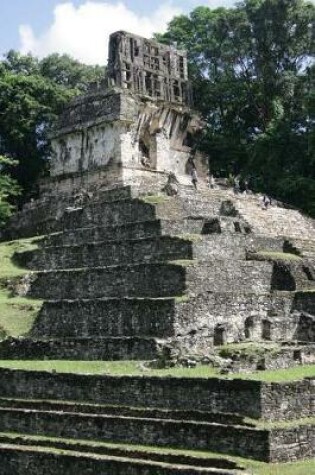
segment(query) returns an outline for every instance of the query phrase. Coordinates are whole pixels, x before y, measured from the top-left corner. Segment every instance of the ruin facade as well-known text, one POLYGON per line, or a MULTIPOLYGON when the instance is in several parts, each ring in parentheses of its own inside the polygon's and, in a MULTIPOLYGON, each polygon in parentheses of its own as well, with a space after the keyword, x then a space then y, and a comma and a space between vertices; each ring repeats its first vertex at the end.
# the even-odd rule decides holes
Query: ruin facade
POLYGON ((110 85, 129 90, 136 94, 147 96, 151 99, 175 103, 184 104, 188 106, 192 106, 192 96, 190 84, 188 79, 187 56, 186 52, 177 50, 174 46, 167 46, 123 31, 119 31, 110 36, 109 49, 108 76, 110 85))
MULTIPOLYGON (((172 171, 180 182, 187 185, 191 184, 190 173, 192 155, 193 137, 202 129, 202 121, 192 109, 191 91, 187 70, 187 58, 185 52, 121 31, 110 36, 107 79, 99 85, 94 85, 87 93, 73 100, 65 109, 52 135, 52 154, 50 174, 56 188, 65 190, 73 187, 108 186, 118 186, 137 183, 140 188, 160 189, 166 181, 168 174, 172 171)), ((197 155, 193 158, 200 177, 207 175, 207 162, 197 155)))

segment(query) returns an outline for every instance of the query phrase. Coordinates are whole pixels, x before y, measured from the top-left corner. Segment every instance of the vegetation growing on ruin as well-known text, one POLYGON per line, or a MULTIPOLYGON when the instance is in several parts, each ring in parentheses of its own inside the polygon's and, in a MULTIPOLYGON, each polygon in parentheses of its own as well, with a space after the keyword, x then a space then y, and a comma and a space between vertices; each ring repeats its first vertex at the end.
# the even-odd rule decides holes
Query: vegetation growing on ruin
POLYGON ((293 261, 301 261, 302 259, 301 257, 295 254, 281 252, 263 251, 259 251, 256 253, 251 255, 251 259, 255 259, 255 257, 262 259, 269 260, 274 260, 293 261))
POLYGON ((169 264, 179 265, 180 266, 186 267, 194 265, 195 265, 199 262, 195 259, 178 259, 176 260, 168 261, 169 264))
POLYGON ((165 202, 168 201, 169 198, 167 196, 163 195, 147 195, 143 197, 140 198, 146 203, 151 204, 160 204, 165 202))
POLYGON ((176 236, 177 237, 181 239, 182 239, 194 242, 199 242, 203 240, 203 236, 200 234, 187 233, 183 233, 176 236))
POLYGON ((21 336, 29 331, 42 303, 41 301, 20 296, 17 295, 15 289, 19 281, 28 271, 18 266, 13 257, 15 252, 30 250, 37 248, 38 242, 41 238, 33 238, 0 243, 0 260, 1 264, 0 271, 0 327, 2 330, 2 338, 6 336, 21 336))
POLYGON ((159 369, 153 369, 148 367, 145 362, 133 361, 78 361, 56 360, 42 360, 38 361, 20 360, 0 360, 0 367, 15 369, 22 369, 28 371, 56 371, 61 373, 119 375, 136 375, 157 376, 164 377, 168 376, 173 377, 209 378, 213 377, 255 380, 269 382, 276 382, 298 380, 308 377, 315 377, 315 365, 302 365, 286 369, 259 371, 251 373, 238 373, 226 375, 221 375, 217 369, 206 365, 198 365, 194 368, 178 367, 159 369))
POLYGON ((277 342, 273 342, 267 343, 266 342, 260 343, 249 342, 247 343, 239 343, 222 345, 222 346, 218 348, 218 354, 223 358, 229 358, 237 354, 247 356, 262 356, 266 354, 278 354, 281 350, 281 346, 277 342))

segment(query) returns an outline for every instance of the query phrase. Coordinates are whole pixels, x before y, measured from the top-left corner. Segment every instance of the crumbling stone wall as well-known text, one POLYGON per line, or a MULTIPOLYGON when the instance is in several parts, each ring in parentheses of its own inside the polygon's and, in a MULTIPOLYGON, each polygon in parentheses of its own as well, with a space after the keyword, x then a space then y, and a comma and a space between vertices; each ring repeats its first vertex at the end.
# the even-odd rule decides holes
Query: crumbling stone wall
POLYGON ((185 51, 179 51, 175 47, 165 45, 122 31, 114 32, 110 37, 109 46, 108 77, 111 85, 132 91, 134 93, 148 96, 153 99, 172 102, 178 102, 190 105, 192 101, 190 85, 188 81, 187 60, 187 56, 185 51))
POLYGON ((263 417, 268 420, 290 419, 310 417, 314 417, 315 401, 315 378, 307 378, 302 381, 295 381, 279 383, 265 383, 262 387, 261 400, 263 417))

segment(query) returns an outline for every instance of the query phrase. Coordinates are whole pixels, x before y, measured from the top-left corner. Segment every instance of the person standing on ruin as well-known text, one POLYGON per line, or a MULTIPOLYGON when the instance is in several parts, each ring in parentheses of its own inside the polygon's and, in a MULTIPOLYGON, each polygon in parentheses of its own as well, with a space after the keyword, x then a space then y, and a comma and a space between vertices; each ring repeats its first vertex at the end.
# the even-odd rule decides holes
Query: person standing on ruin
POLYGON ((197 184, 198 180, 197 171, 194 165, 191 170, 191 177, 193 185, 195 189, 196 191, 197 189, 197 184))

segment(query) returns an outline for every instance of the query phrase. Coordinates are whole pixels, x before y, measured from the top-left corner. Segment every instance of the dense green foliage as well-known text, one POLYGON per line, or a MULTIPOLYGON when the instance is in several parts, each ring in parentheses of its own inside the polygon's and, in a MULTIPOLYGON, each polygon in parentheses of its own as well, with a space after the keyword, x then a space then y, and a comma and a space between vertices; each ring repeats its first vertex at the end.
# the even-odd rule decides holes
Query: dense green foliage
POLYGON ((246 0, 233 9, 198 7, 188 16, 175 17, 171 22, 166 34, 156 36, 161 42, 174 43, 188 50, 189 66, 195 92, 195 105, 202 113, 208 124, 206 133, 202 140, 202 146, 210 156, 212 172, 217 173, 240 173, 244 176, 252 177, 252 186, 270 193, 277 197, 301 207, 315 216, 315 137, 313 128, 315 107, 314 83, 315 71, 312 55, 314 51, 314 33, 315 5, 303 0, 246 0))
POLYGON ((16 181, 10 174, 11 173, 7 170, 12 168, 17 163, 12 160, 0 155, 0 227, 11 214, 14 208, 10 201, 10 198, 17 197, 20 193, 20 189, 16 181))
POLYGON ((47 167, 47 157, 49 157, 49 142, 47 136, 51 127, 64 104, 68 102, 71 97, 85 90, 89 82, 99 80, 104 74, 103 68, 83 65, 67 56, 55 54, 49 56, 40 61, 31 55, 24 56, 14 51, 10 51, 0 64, 0 153, 18 161, 17 165, 8 170, 17 181, 24 191, 23 196, 25 200, 29 194, 34 192, 34 184, 39 175, 44 172, 47 167))

